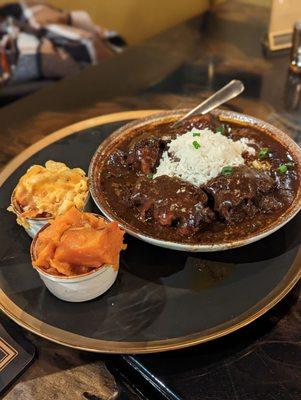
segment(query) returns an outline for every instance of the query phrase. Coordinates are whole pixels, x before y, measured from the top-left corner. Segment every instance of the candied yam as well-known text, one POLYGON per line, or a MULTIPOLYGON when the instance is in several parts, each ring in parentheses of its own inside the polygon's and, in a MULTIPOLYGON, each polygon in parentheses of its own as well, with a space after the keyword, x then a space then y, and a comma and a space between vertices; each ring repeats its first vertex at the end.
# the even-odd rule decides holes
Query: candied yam
POLYGON ((46 272, 56 270, 56 274, 69 276, 83 274, 88 272, 105 264, 109 264, 118 268, 120 251, 124 249, 123 240, 124 233, 119 227, 117 222, 113 222, 107 223, 104 219, 88 213, 79 212, 74 206, 64 214, 54 219, 49 226, 42 231, 38 236, 35 246, 35 259, 32 265, 45 269, 46 272))
POLYGON ((118 267, 119 261, 119 254, 123 246, 123 237, 124 233, 119 227, 117 222, 112 222, 107 225, 106 229, 102 231, 103 235, 100 252, 102 253, 102 257, 105 263, 115 265, 113 266, 118 267))
POLYGON ((107 222, 103 219, 105 218, 97 217, 92 214, 86 213, 85 217, 87 222, 91 225, 91 227, 95 228, 96 229, 100 229, 104 228, 107 224, 107 222))
POLYGON ((55 259, 73 264, 79 265, 92 266, 97 267, 103 264, 102 260, 99 255, 99 250, 100 242, 99 237, 103 231, 90 230, 92 229, 87 227, 83 227, 81 228, 72 228, 67 231, 63 234, 60 242, 60 246, 56 250, 55 255, 55 259))
POLYGON ((53 258, 55 251, 56 247, 54 243, 53 242, 37 241, 36 254, 37 256, 35 262, 36 265, 39 266, 46 268, 49 266, 51 258, 53 258))

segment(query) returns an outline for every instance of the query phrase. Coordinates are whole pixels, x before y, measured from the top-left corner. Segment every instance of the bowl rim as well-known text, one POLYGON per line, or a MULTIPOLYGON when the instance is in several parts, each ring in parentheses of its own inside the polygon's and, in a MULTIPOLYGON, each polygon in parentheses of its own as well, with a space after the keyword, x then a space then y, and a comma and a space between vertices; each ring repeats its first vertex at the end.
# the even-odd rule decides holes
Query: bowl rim
MULTIPOLYGON (((104 264, 86 273, 77 275, 67 276, 54 275, 46 272, 39 267, 33 266, 32 263, 32 267, 37 270, 39 274, 50 280, 57 282, 76 282, 91 279, 93 275, 97 275, 106 271, 110 267, 116 269, 110 264, 104 264)), ((31 262, 35 261, 35 248, 38 236, 42 231, 52 224, 48 223, 43 226, 39 230, 33 239, 30 246, 30 250, 31 262)), ((105 217, 95 213, 90 213, 100 218, 107 220, 105 217)), ((119 268, 118 265, 117 272, 119 268)))
MULTIPOLYGON (((165 122, 173 122, 186 113, 188 109, 181 109, 182 110, 165 111, 140 119, 128 123, 116 130, 101 143, 96 150, 91 160, 88 171, 88 175, 90 183, 90 192, 93 199, 99 210, 110 220, 116 220, 125 231, 132 236, 158 246, 183 251, 202 252, 220 251, 240 247, 252 243, 269 235, 279 229, 292 219, 301 210, 301 185, 299 185, 296 195, 291 205, 274 221, 262 229, 257 233, 249 235, 241 239, 233 240, 229 242, 223 242, 208 244, 196 243, 190 244, 177 241, 169 241, 146 234, 120 218, 113 212, 105 201, 104 197, 99 198, 96 188, 95 176, 99 174, 99 170, 97 167, 98 160, 107 155, 121 139, 125 137, 137 129, 155 124, 159 124, 165 122)), ((293 157, 297 164, 299 179, 301 179, 301 150, 297 143, 287 134, 278 128, 264 121, 246 114, 220 109, 216 109, 210 113, 220 118, 221 122, 232 122, 247 126, 253 126, 267 134, 279 142, 292 153, 293 157)))

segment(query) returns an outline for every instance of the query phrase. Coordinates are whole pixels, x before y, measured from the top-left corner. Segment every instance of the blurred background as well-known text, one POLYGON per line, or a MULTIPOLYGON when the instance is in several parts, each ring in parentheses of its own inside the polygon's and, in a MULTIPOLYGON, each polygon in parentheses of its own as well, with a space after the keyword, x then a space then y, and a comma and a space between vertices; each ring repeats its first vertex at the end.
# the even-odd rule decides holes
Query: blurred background
MULTIPOLYGON (((89 65, 97 65, 109 58, 113 57, 133 46, 138 46, 154 36, 182 22, 187 21, 194 17, 211 13, 226 0, 154 0, 150 1, 128 0, 47 0, 12 2, 0 0, 0 106, 5 105, 56 80, 73 75, 89 65)), ((281 0, 236 0, 235 5, 238 13, 243 12, 243 5, 249 4, 260 6, 270 11, 273 3, 285 3, 281 0)), ((297 0, 284 0, 287 7, 297 0)), ((291 36, 292 23, 291 25, 287 37, 291 36)), ((227 12, 222 18, 227 19, 227 12)))
MULTIPOLYGON (((95 23, 108 28, 115 30, 121 34, 129 44, 133 44, 138 43, 180 22, 204 12, 225 0, 154 0, 150 1, 128 0, 60 0, 53 0, 43 1, 43 0, 38 3, 45 3, 68 11, 77 10, 84 10, 88 12, 95 23)), ((272 0, 240 0, 241 3, 257 4, 267 7, 271 5, 272 0)), ((0 0, 0 6, 9 3, 5 0, 0 0)))
MULTIPOLYGON (((160 32, 180 22, 204 12, 208 10, 218 3, 224 2, 221 0, 154 0, 150 1, 128 0, 112 0, 108 1, 104 0, 89 0, 88 2, 84 0, 50 0, 51 4, 67 9, 84 9, 89 12, 97 24, 112 28, 120 33, 126 39, 129 44, 135 44, 160 32)), ((270 6, 272 0, 241 0, 242 3, 250 3, 270 6)))

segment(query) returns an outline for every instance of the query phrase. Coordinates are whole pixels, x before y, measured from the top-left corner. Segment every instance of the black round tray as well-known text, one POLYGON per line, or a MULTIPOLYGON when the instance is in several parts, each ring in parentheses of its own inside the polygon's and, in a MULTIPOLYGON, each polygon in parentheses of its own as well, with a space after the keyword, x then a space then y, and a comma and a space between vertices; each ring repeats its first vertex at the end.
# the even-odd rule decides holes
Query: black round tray
MULTIPOLYGON (((97 299, 83 303, 70 303, 59 300, 48 291, 31 265, 29 251, 31 240, 22 227, 16 224, 14 215, 5 210, 10 202, 10 195, 18 180, 31 164, 43 164, 50 159, 67 163, 70 167, 80 167, 87 171, 91 157, 101 141, 117 128, 132 119, 149 115, 153 111, 138 111, 114 114, 85 121, 66 128, 51 135, 29 148, 10 163, 0 176, 1 191, 0 204, 0 305, 2 310, 19 324, 43 337, 71 347, 92 351, 119 353, 142 353, 176 349, 207 341, 227 334, 253 321, 277 303, 297 282, 300 276, 301 258, 299 248, 301 236, 301 218, 300 213, 285 227, 263 240, 241 248, 215 253, 187 253, 159 248, 126 235, 127 250, 122 254, 120 271, 116 282, 109 291, 97 299)), ((92 204, 93 211, 97 212, 96 206, 92 204)))

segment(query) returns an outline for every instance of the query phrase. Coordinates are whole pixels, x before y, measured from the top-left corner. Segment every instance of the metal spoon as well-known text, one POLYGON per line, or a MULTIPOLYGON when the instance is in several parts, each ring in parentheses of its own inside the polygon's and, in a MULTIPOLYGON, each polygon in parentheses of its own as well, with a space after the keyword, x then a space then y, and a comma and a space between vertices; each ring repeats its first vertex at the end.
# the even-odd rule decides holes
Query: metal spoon
POLYGON ((191 116, 195 114, 199 114, 203 115, 214 109, 224 103, 234 98, 244 91, 244 86, 242 82, 238 80, 232 80, 226 85, 200 104, 198 105, 182 117, 173 124, 172 127, 176 127, 182 124, 182 122, 191 116))

